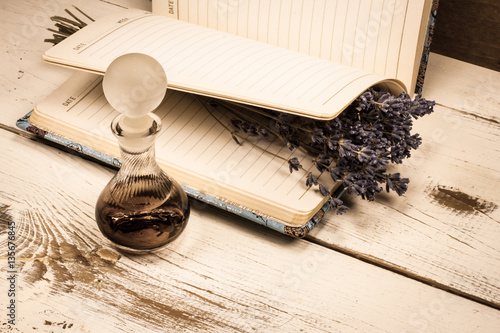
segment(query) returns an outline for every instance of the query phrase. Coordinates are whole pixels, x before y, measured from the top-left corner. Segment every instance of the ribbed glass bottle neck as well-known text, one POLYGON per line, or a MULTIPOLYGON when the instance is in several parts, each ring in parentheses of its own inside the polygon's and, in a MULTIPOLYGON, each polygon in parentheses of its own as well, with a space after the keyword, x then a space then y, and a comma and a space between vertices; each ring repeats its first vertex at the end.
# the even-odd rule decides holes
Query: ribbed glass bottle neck
POLYGON ((154 141, 153 140, 153 144, 148 148, 142 152, 129 152, 125 149, 121 148, 121 160, 122 164, 119 172, 131 175, 144 175, 161 172, 161 171, 156 161, 154 141))
POLYGON ((129 134, 120 127, 120 119, 121 115, 114 119, 111 126, 114 134, 118 141, 121 152, 121 164, 120 174, 143 175, 162 172, 161 171, 156 162, 155 150, 155 138, 161 127, 161 121, 156 115, 150 114, 152 120, 151 127, 142 133, 135 133, 129 134))

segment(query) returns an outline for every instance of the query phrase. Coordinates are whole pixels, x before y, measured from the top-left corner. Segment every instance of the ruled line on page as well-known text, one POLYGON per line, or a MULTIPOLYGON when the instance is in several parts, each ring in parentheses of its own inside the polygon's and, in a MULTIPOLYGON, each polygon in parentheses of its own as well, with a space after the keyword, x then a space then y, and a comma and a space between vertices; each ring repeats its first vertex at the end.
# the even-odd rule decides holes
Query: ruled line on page
POLYGON ((159 44, 164 51, 159 56, 164 64, 168 64, 169 67, 175 67, 180 63, 182 63, 183 58, 188 51, 190 53, 188 57, 196 56, 200 56, 199 51, 216 41, 221 40, 222 36, 212 34, 209 29, 200 33, 187 28, 184 32, 178 33, 175 37, 167 36, 168 39, 163 39, 163 44, 159 44), (181 61, 174 64, 170 64, 169 61, 182 55, 181 61), (176 53, 171 52, 169 44, 174 45, 177 47, 176 53), (180 39, 180 43, 175 42, 180 39), (170 58, 163 58, 168 56, 170 58))
MULTIPOLYGON (((225 115, 227 111, 225 110, 217 114, 210 112, 207 109, 206 112, 211 116, 209 117, 215 121, 206 132, 203 136, 204 137, 197 142, 205 143, 200 147, 204 148, 200 150, 199 154, 192 157, 194 161, 198 161, 203 155, 207 153, 209 147, 214 147, 216 142, 225 134, 229 134, 227 130, 221 125, 222 119, 225 115), (214 138, 210 142, 204 139, 205 135, 212 132, 215 133, 211 136, 214 138)), ((198 146, 195 145, 191 150, 198 146)), ((226 139, 220 139, 224 141, 226 139)))
MULTIPOLYGON (((332 24, 332 37, 330 41, 330 45, 328 45, 329 53, 328 59, 332 61, 333 59, 332 49, 333 47, 333 39, 335 35, 335 24, 332 24)), ((336 1, 335 2, 335 8, 332 17, 334 17, 335 18, 337 14, 337 11, 339 0, 338 0, 336 1)))
MULTIPOLYGON (((268 1, 267 11, 266 20, 265 20, 267 24, 266 26, 265 33, 266 39, 266 43, 269 43, 270 39, 269 32, 271 31, 271 27, 269 25, 273 20, 271 16, 271 7, 272 1, 268 1)), ((281 5, 281 0, 280 3, 281 5)))
MULTIPOLYGON (((306 79, 296 85, 295 88, 291 88, 288 93, 285 94, 285 97, 287 97, 292 94, 293 94, 303 86, 301 85, 310 80, 316 79, 317 81, 317 75, 318 75, 326 70, 325 69, 323 66, 325 64, 321 64, 321 67, 317 70, 313 72, 314 71, 311 71, 309 77, 305 78, 306 79)), ((320 66, 320 64, 316 64, 316 65, 310 67, 308 70, 312 70, 312 68, 319 66, 320 66)))
MULTIPOLYGON (((205 142, 208 135, 212 132, 217 124, 202 105, 197 104, 195 99, 190 97, 190 101, 188 105, 180 108, 177 112, 179 115, 172 114, 175 118, 175 120, 166 119, 171 123, 173 129, 169 130, 169 136, 161 139, 158 143, 164 143, 161 150, 168 154, 172 154, 178 150, 183 144, 191 144, 190 148, 186 150, 184 154, 174 154, 194 161, 200 157, 207 149, 203 149, 199 155, 193 150, 201 142, 205 142), (186 126, 193 126, 186 138, 186 126), (180 115, 185 115, 185 117, 178 117, 180 115)), ((214 147, 213 141, 206 146, 209 147, 214 147)), ((224 129, 219 129, 219 136, 224 132, 224 129)), ((218 137, 218 135, 214 140, 215 142, 218 137)))
MULTIPOLYGON (((233 139, 231 138, 227 138, 224 142, 222 146, 220 147, 216 153, 214 153, 206 163, 206 165, 210 164, 211 162, 215 160, 216 162, 220 157, 220 155, 224 155, 223 154, 228 152, 225 148, 227 147, 228 143, 232 142, 234 143, 233 139)), ((229 150, 230 149, 228 156, 231 156, 237 148, 233 146, 232 149, 230 146, 229 150)), ((219 163, 219 167, 215 167, 218 168, 220 168, 220 164, 219 163)), ((225 160, 221 163, 223 163, 227 160, 225 160)))
MULTIPOLYGON (((289 177, 294 173, 292 172, 290 172, 287 176, 283 178, 281 182, 273 189, 276 191, 278 191, 283 185, 289 181, 289 177)), ((304 159, 305 161, 306 156, 307 155, 303 154, 298 156, 300 156, 299 162, 300 164, 301 165, 305 164, 304 159)), ((305 175, 305 171, 304 174, 297 182, 300 182, 305 175)), ((295 157, 297 157, 297 154, 295 154, 295 157)), ((296 172, 295 170, 294 172, 296 172)))
POLYGON ((83 93, 89 89, 93 89, 98 85, 100 84, 103 78, 101 77, 103 76, 98 76, 89 86, 85 86, 77 95, 77 99, 79 99, 83 93))
MULTIPOLYGON (((387 51, 388 52, 391 40, 392 33, 393 29, 392 29, 394 21, 394 15, 392 15, 391 20, 391 27, 389 30, 389 37, 388 39, 386 48, 385 48, 387 51)), ((386 53, 384 70, 384 74, 388 73, 387 72, 387 64, 388 60, 387 53, 386 53)), ((392 8, 392 13, 394 14, 396 10, 397 0, 395 0, 394 3, 393 10, 392 8)))
MULTIPOLYGON (((280 65, 276 67, 275 68, 276 73, 278 69, 282 69, 278 72, 280 74, 278 75, 274 75, 271 81, 265 86, 260 89, 261 93, 262 92, 267 89, 277 81, 282 79, 284 73, 285 74, 289 75, 292 71, 298 70, 296 69, 300 70, 300 66, 309 63, 308 59, 300 58, 295 58, 290 61, 284 62, 280 65)), ((290 82, 285 80, 284 85, 286 85, 290 82)))
POLYGON ((400 45, 398 54, 398 58, 396 68, 396 76, 398 76, 399 72, 399 65, 401 53, 401 46, 403 42, 403 38, 404 34, 405 25, 407 17, 408 6, 409 6, 408 2, 407 0, 405 11, 403 24, 402 28, 400 41, 399 45, 400 45))
POLYGON ((260 152, 259 156, 255 159, 253 163, 249 164, 248 165, 241 175, 241 176, 245 176, 249 170, 250 170, 254 167, 257 162, 261 161, 262 156, 268 152, 268 151, 273 144, 274 143, 279 139, 276 138, 268 144, 267 147, 263 148, 260 151, 260 152))
MULTIPOLYGON (((201 122, 200 121, 196 127, 194 127, 192 131, 187 138, 183 139, 185 140, 179 144, 173 151, 174 153, 181 147, 186 144, 194 133, 198 133, 197 134, 203 129, 201 128, 206 122, 206 120, 211 116, 209 115, 205 115, 205 117, 201 122)), ((206 133, 202 136, 204 137, 206 134, 206 133)), ((202 140, 202 138, 199 139, 202 140)), ((190 151, 190 150, 191 149, 187 150, 190 151)))
POLYGON ((271 20, 270 6, 272 1, 266 0, 264 1, 259 1, 257 8, 258 15, 256 21, 255 19, 256 25, 256 40, 269 44, 269 40, 268 35, 269 31, 271 28, 270 24, 271 20))
MULTIPOLYGON (((168 91, 168 89, 166 95, 163 100, 160 104, 155 110, 155 113, 158 113, 158 110, 162 110, 166 109, 166 105, 170 103, 171 102, 169 102, 172 97, 172 91, 168 91)), ((160 118, 160 120, 164 121, 163 120, 164 118, 168 116, 168 115, 172 110, 172 108, 168 108, 168 111, 162 114, 160 118)))
MULTIPOLYGON (((341 72, 346 71, 350 71, 349 67, 340 66, 336 68, 331 67, 324 71, 321 71, 316 74, 323 74, 319 79, 318 77, 319 82, 321 82, 327 77, 333 75, 337 75, 341 72), (332 72, 329 71, 331 70, 332 72)), ((298 96, 298 99, 306 98, 304 96, 311 92, 312 90, 316 90, 317 88, 316 86, 312 86, 307 89, 303 91, 301 95, 298 96)), ((309 78, 312 79, 312 77, 309 78)))
MULTIPOLYGON (((183 65, 182 69, 185 69, 197 61, 193 60, 188 64, 188 59, 192 59, 193 57, 200 56, 198 50, 205 45, 209 45, 213 44, 216 40, 220 39, 216 36, 211 36, 207 33, 208 36, 204 39, 202 44, 201 44, 195 40, 186 39, 180 45, 184 47, 177 53, 168 55, 168 50, 158 55, 158 58, 163 58, 162 62, 167 69, 175 68, 177 73, 181 71, 180 65, 183 65), (188 53, 190 54, 186 56, 182 54, 190 52, 188 53)), ((153 52, 152 55, 156 55, 153 52)))
POLYGON ((375 70, 377 62, 378 49, 380 41, 380 37, 382 29, 382 16, 384 12, 383 10, 385 7, 385 1, 387 0, 382 0, 382 7, 381 5, 382 10, 380 10, 380 15, 378 19, 377 36, 376 35, 375 49, 373 53, 373 65, 371 69, 369 69, 373 72, 375 72, 375 70))
POLYGON ((236 18, 234 26, 236 31, 236 34, 239 34, 239 31, 238 31, 240 24, 240 14, 239 16, 240 10, 240 1, 237 2, 236 13, 236 18))
POLYGON ((349 65, 351 66, 354 60, 354 56, 356 52, 356 39, 359 28, 359 22, 360 10, 361 6, 359 6, 359 1, 358 3, 358 7, 356 13, 356 19, 355 24, 354 35, 351 46, 351 57, 349 65))
POLYGON ((80 116, 86 111, 93 107, 95 107, 95 104, 100 100, 105 102, 106 100, 104 97, 104 92, 100 91, 102 92, 96 96, 95 97, 87 106, 81 109, 80 113, 78 113, 78 116, 80 116))
MULTIPOLYGON (((163 39, 161 35, 155 40, 154 40, 152 44, 154 44, 155 48, 151 49, 147 49, 152 55, 156 52, 160 51, 164 48, 167 43, 172 43, 176 41, 177 40, 183 40, 183 36, 181 32, 185 30, 190 30, 190 26, 179 26, 179 28, 171 31, 170 33, 176 33, 176 35, 168 40, 167 42, 165 39, 163 43, 159 43, 158 41, 163 39)), ((203 36, 209 35, 211 34, 207 31, 206 31, 200 35, 200 39, 203 36)), ((164 33, 163 29, 156 31, 159 33, 164 33)), ((187 47, 184 49, 182 49, 178 52, 180 52, 184 51, 187 47)), ((164 53, 160 54, 158 55, 160 56, 164 53)))
MULTIPOLYGON (((345 45, 344 40, 346 32, 346 28, 347 18, 345 18, 344 21, 344 23, 342 31, 342 35, 341 50, 344 50, 345 45)), ((341 51, 340 53, 340 57, 339 61, 342 65, 344 63, 343 60, 343 53, 345 53, 341 51)), ((346 15, 347 16, 348 11, 350 3, 351 2, 347 2, 347 6, 346 15)))
POLYGON ((207 53, 194 59, 192 63, 179 68, 180 71, 186 71, 186 75, 193 75, 196 71, 201 80, 205 78, 210 74, 225 68, 224 63, 232 59, 243 51, 237 49, 240 46, 244 46, 245 41, 240 39, 239 43, 235 43, 230 46, 221 39, 212 45, 214 47, 213 51, 207 53), (211 54, 211 58, 207 56, 211 54), (238 53, 231 53, 236 52, 238 53))
MULTIPOLYGON (((271 50, 260 49, 262 48, 257 48, 255 51, 248 55, 250 59, 251 58, 254 59, 254 60, 241 69, 241 70, 233 75, 231 75, 229 79, 228 79, 223 83, 228 84, 229 84, 229 82, 237 78, 241 77, 241 74, 249 69, 249 67, 257 63, 261 63, 263 64, 260 68, 266 67, 266 63, 261 61, 261 58, 257 58, 257 54, 264 52, 268 52, 271 50)), ((238 85, 246 79, 246 77, 244 77, 235 85, 238 85)), ((229 69, 227 69, 224 74, 226 73, 230 73, 229 69)), ((235 66, 237 66, 241 63, 237 62, 236 61, 235 66)))
POLYGON ((337 90, 335 90, 336 92, 327 100, 322 104, 325 105, 329 102, 342 91, 348 87, 350 85, 356 81, 371 75, 373 75, 368 73, 362 76, 358 76, 351 80, 348 84, 337 90))
POLYGON ((196 0, 196 10, 195 8, 196 16, 196 21, 194 23, 198 25, 202 25, 200 23, 200 13, 201 13, 199 1, 200 0, 196 0))
MULTIPOLYGON (((310 75, 297 83, 292 88, 288 87, 287 91, 289 91, 283 96, 288 96, 296 89, 301 86, 307 81, 314 77, 314 75, 318 73, 319 72, 311 72, 311 70, 321 64, 316 63, 304 68, 301 68, 299 73, 297 73, 301 75, 303 74, 310 73, 310 75)), ((273 94, 277 93, 282 89, 286 87, 291 85, 292 80, 285 82, 279 87, 275 90, 274 89, 273 94)))
POLYGON ((168 123, 163 132, 159 135, 157 136, 162 138, 161 141, 164 144, 160 147, 163 148, 168 144, 168 140, 164 138, 167 133, 168 133, 168 129, 173 126, 173 125, 177 120, 179 118, 182 116, 183 112, 179 112, 179 104, 181 104, 185 97, 181 95, 178 101, 173 105, 171 109, 176 111, 174 111, 173 116, 176 118, 170 119, 164 118, 168 121, 163 121, 168 123))
MULTIPOLYGON (((321 57, 322 52, 322 48, 323 44, 321 39, 322 39, 324 29, 326 12, 327 12, 326 7, 327 9, 327 1, 324 1, 323 5, 322 16, 320 27, 320 32, 319 36, 321 36, 318 52, 318 57, 321 57)), ((311 30, 312 32, 312 27, 311 30)))
MULTIPOLYGON (((185 43, 188 44, 183 50, 184 51, 169 55, 169 58, 165 58, 163 62, 169 68, 175 68, 176 72, 183 72, 187 75, 193 75, 193 73, 189 74, 186 72, 190 71, 195 72, 194 67, 199 68, 211 63, 209 60, 213 60, 215 57, 206 60, 206 56, 215 52, 217 56, 221 51, 216 47, 224 45, 224 40, 219 36, 210 36, 204 39, 204 43, 200 43, 196 40, 186 39, 185 43), (208 45, 212 48, 202 53, 203 47, 208 45), (189 55, 183 54, 189 52, 189 55), (199 63, 203 61, 205 63, 199 63)), ((168 51, 166 51, 160 56, 164 58, 168 51)))
MULTIPOLYGON (((199 140, 199 141, 193 143, 190 148, 185 150, 183 157, 186 157, 187 154, 191 153, 192 150, 196 147, 199 142, 203 142, 207 136, 209 132, 211 132, 213 128, 217 125, 217 121, 213 121, 211 126, 210 126, 199 140)), ((201 123, 200 126, 202 125, 201 123)))
MULTIPOLYGON (((97 50, 90 54, 91 56, 98 52, 100 52, 99 58, 103 58, 107 56, 117 48, 114 44, 122 45, 121 40, 126 35, 127 40, 132 40, 138 38, 145 30, 151 31, 149 36, 145 39, 152 37, 158 30, 155 31, 153 28, 159 25, 163 25, 163 21, 159 19, 158 20, 143 22, 141 23, 142 27, 140 26, 134 26, 133 29, 121 29, 121 35, 116 35, 113 41, 107 43, 105 47, 97 50), (106 53, 105 51, 107 47, 108 51, 106 53)), ((127 50, 137 46, 139 44, 134 44, 132 45, 128 45, 128 48, 123 49, 122 53, 127 53, 127 50)), ((145 38, 140 38, 140 43, 144 42, 145 38)))
MULTIPOLYGON (((210 142, 209 146, 211 146, 217 141, 218 141, 221 136, 226 132, 225 129, 221 128, 218 134, 213 138, 212 142, 210 142)), ((204 150, 197 156, 196 157, 193 161, 195 162, 199 160, 206 152, 206 150, 204 150)))
POLYGON ((365 35, 363 49, 363 54, 361 64, 362 64, 361 68, 365 68, 365 58, 367 46, 367 44, 369 40, 369 30, 372 13, 373 0, 370 0, 370 7, 368 11, 368 20, 366 25, 366 29, 364 32, 364 37, 365 35))
MULTIPOLYGON (((103 105, 97 109, 96 110, 87 120, 91 120, 93 117, 102 112, 102 109, 106 108, 108 105, 107 103, 103 103, 103 105)), ((114 110, 109 111, 111 112, 114 110)))
POLYGON ((262 141, 261 137, 256 143, 252 144, 251 144, 247 141, 248 137, 247 135, 247 139, 242 143, 239 145, 247 144, 251 146, 244 154, 233 166, 230 166, 230 169, 227 171, 231 172, 234 171, 235 168, 243 162, 247 163, 248 164, 249 155, 256 149, 257 149, 256 146, 257 145, 262 141))
POLYGON ((273 59, 268 60, 268 62, 263 64, 255 70, 251 77, 246 78, 246 81, 250 83, 252 80, 253 82, 246 88, 251 89, 263 79, 263 75, 265 75, 264 70, 263 72, 264 67, 268 66, 272 66, 277 62, 281 62, 286 60, 283 60, 290 57, 293 55, 285 55, 283 58, 283 55, 279 54, 275 54, 273 59), (253 80, 250 78, 254 77, 253 80))
MULTIPOLYGON (((157 29, 154 31, 150 32, 146 38, 143 38, 137 43, 134 44, 130 42, 128 48, 123 51, 125 53, 130 50, 143 49, 152 54, 165 45, 165 43, 158 43, 162 38, 162 33, 163 33, 162 29, 157 29), (142 45, 149 40, 150 40, 148 44, 142 45)), ((178 35, 181 31, 189 29, 189 27, 178 25, 177 27, 175 26, 169 28, 171 34, 175 33, 178 35)), ((163 25, 163 21, 156 25, 163 25)), ((169 42, 173 42, 172 38, 169 42)), ((142 31, 138 33, 143 33, 142 31)), ((181 37, 176 37, 179 38, 181 37)))
POLYGON ((314 36, 312 35, 314 30, 314 20, 315 12, 317 1, 314 1, 313 4, 311 12, 311 16, 309 30, 308 45, 308 49, 307 54, 313 55, 316 52, 312 52, 311 47, 311 43, 314 39, 314 36))
MULTIPOLYGON (((162 122, 173 112, 175 113, 177 104, 182 100, 182 95, 177 93, 176 92, 171 90, 167 90, 167 93, 164 99, 160 105, 157 109, 161 115, 160 120, 161 118, 162 122), (169 110, 167 111, 165 113, 165 110, 169 110)), ((165 127, 163 128, 167 128, 170 124, 165 127)))
POLYGON ((333 26, 331 38, 329 42, 329 46, 330 60, 341 64, 341 55, 343 51, 344 47, 343 41, 344 35, 345 26, 347 18, 346 19, 349 4, 348 1, 336 1, 335 14, 333 21, 333 26))
MULTIPOLYGON (((288 74, 298 66, 308 61, 301 57, 291 56, 293 57, 286 57, 281 57, 281 61, 278 65, 267 71, 263 70, 269 66, 263 66, 258 68, 263 69, 258 71, 252 70, 249 76, 245 76, 236 86, 240 86, 242 82, 246 80, 259 73, 264 74, 264 76, 256 82, 265 82, 264 79, 268 79, 268 83, 264 86, 260 87, 255 87, 255 89, 259 89, 259 92, 262 93, 273 84, 278 80, 283 80, 283 77, 288 74)), ((264 58, 254 62, 251 64, 260 63, 267 64, 266 58, 264 58)), ((245 69, 248 70, 248 68, 245 69)), ((254 87, 254 85, 251 86, 254 87)))
POLYGON ((341 70, 343 73, 344 69, 348 73, 343 74, 340 76, 338 76, 336 81, 332 82, 327 86, 310 99, 310 103, 317 99, 326 92, 330 90, 335 84, 337 84, 343 80, 347 77, 351 75, 357 76, 358 74, 351 69, 347 67, 345 67, 345 68, 341 70))
MULTIPOLYGON (((214 140, 210 146, 200 154, 200 158, 205 155, 209 155, 207 160, 202 164, 209 165, 213 160, 215 163, 228 153, 227 147, 228 143, 232 142, 236 145, 232 138, 229 134, 231 134, 224 128, 222 128, 216 140, 214 140), (227 134, 224 137, 223 134, 227 134), (213 151, 214 148, 217 151, 213 151)), ((228 148, 232 151, 229 151, 229 155, 232 154, 237 147, 230 147, 228 148)))
MULTIPOLYGON (((104 96, 104 92, 101 91, 90 103, 90 104, 85 107, 81 109, 80 113, 77 115, 80 116, 91 106, 93 106, 94 103, 102 97, 104 96)), ((90 95, 89 96, 90 98, 90 95)))
POLYGON ((164 147, 167 145, 171 144, 172 140, 177 139, 177 135, 182 132, 186 125, 197 115, 200 110, 199 107, 197 112, 193 112, 190 108, 194 103, 196 101, 192 100, 185 108, 185 110, 190 110, 190 113, 184 112, 179 112, 178 116, 171 124, 172 129, 169 131, 167 131, 167 128, 165 132, 168 136, 164 136, 165 144, 162 146, 164 147), (180 125, 175 125, 177 121, 180 125))
POLYGON ((98 87, 99 87, 102 80, 102 78, 100 78, 96 80, 90 85, 90 89, 82 96, 80 95, 86 91, 84 89, 77 97, 77 101, 67 109, 66 108, 66 112, 69 112, 78 105, 81 101, 85 99, 85 97, 91 93, 98 87))
MULTIPOLYGON (((261 0, 258 0, 257 6, 257 16, 255 22, 257 22, 256 26, 255 27, 255 33, 257 37, 257 41, 258 40, 259 34, 259 20, 261 12, 260 10, 261 0)), ((255 0, 253 0, 254 2, 255 4, 255 0)))
POLYGON ((172 133, 172 137, 169 141, 169 152, 174 153, 188 141, 195 139, 193 135, 195 135, 199 138, 200 134, 206 129, 203 127, 208 115, 204 111, 201 105, 197 110, 192 112, 191 116, 186 120, 182 122, 178 129, 172 133), (199 132, 195 132, 195 130, 199 130, 199 132))
MULTIPOLYGON (((293 186, 288 190, 287 194, 290 195, 292 191, 297 189, 297 186, 304 186, 304 185, 309 174, 309 173, 313 172, 310 170, 314 168, 314 164, 312 164, 305 172, 303 177, 297 180, 293 186)), ((304 192, 304 193, 308 191, 311 187, 310 185, 310 187, 306 187, 306 189, 304 192)), ((299 198, 299 200, 303 197, 303 193, 299 198)))
POLYGON ((206 25, 208 28, 209 24, 210 17, 209 13, 208 8, 206 11, 206 25))
POLYGON ((77 53, 80 54, 87 50, 95 45, 95 44, 114 32, 126 26, 135 22, 143 19, 147 17, 148 16, 139 16, 138 18, 132 19, 113 29, 112 30, 105 33, 98 37, 87 45, 78 51, 77 53))
MULTIPOLYGON (((224 57, 218 57, 219 66, 210 69, 201 76, 200 79, 204 79, 208 76, 216 74, 217 71, 219 75, 214 78, 218 78, 223 75, 231 72, 231 68, 238 64, 231 60, 235 58, 235 56, 241 53, 245 53, 252 47, 245 47, 247 48, 236 50, 238 49, 232 48, 228 52, 224 52, 224 57), (229 60, 233 62, 232 66, 228 67, 229 60), (237 52, 232 54, 231 51, 237 52)), ((243 46, 244 42, 245 41, 241 41, 243 46)))
MULTIPOLYGON (((293 154, 293 152, 289 152, 287 157, 285 157, 282 161, 281 165, 271 174, 269 176, 263 185, 264 186, 266 186, 269 182, 275 176, 278 171, 285 167, 285 165, 286 165, 293 154)), ((286 148, 284 147, 278 152, 280 152, 286 148)), ((273 157, 272 161, 273 160, 277 159, 277 157, 273 157)), ((264 171, 263 169, 262 172, 264 171)), ((279 153, 278 154, 279 156, 279 153)))

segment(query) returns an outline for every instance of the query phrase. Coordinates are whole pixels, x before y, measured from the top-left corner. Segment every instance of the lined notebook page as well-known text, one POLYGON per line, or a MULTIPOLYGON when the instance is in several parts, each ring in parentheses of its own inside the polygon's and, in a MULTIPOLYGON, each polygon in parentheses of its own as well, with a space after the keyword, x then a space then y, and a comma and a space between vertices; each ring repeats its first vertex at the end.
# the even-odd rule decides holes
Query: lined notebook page
MULTIPOLYGON (((236 144, 228 130, 219 123, 229 124, 230 117, 220 112, 208 112, 191 94, 168 90, 166 98, 155 113, 162 119, 163 126, 161 132, 157 135, 156 146, 157 156, 169 173, 182 184, 249 209, 256 209, 271 217, 294 223, 305 223, 322 205, 323 199, 316 189, 306 189, 305 178, 308 171, 315 171, 310 157, 298 151, 292 153, 279 140, 251 138, 253 145, 240 138, 242 145, 236 144), (289 174, 287 160, 292 157, 297 157, 305 170, 289 174)), ((111 121, 117 114, 107 103, 101 87, 101 76, 89 73, 79 72, 35 108, 33 119, 35 124, 49 131, 88 146, 96 150, 118 157, 117 144, 109 128, 111 121)), ((333 182, 327 174, 319 178, 327 185, 333 186, 333 182)))
POLYGON ((399 81, 387 80, 381 76, 352 68, 314 57, 181 21, 136 10, 128 10, 123 12, 110 14, 71 36, 45 53, 44 57, 47 61, 103 73, 111 61, 118 56, 125 53, 140 52, 153 56, 165 67, 170 88, 264 107, 323 119, 330 119, 336 116, 361 93, 369 87, 383 81, 386 88, 398 95, 403 89, 399 81))
POLYGON ((426 27, 432 1, 416 0, 263 0, 256 1, 243 0, 153 0, 153 12, 274 45, 386 76, 399 78, 409 87, 414 87, 416 78, 416 69, 421 57, 423 40, 420 36, 421 27, 426 27))

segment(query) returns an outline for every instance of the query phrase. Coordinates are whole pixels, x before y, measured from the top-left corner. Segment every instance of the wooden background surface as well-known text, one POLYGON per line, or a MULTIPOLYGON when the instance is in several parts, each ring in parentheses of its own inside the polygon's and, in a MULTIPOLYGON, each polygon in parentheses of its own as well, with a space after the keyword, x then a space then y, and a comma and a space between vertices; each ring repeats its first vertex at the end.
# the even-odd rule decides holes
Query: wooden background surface
POLYGON ((500 71, 500 1, 496 0, 439 0, 439 7, 434 38, 434 42, 431 47, 431 51, 447 56, 491 69, 496 71, 500 71))
MULTIPOLYGON (((295 240, 220 211, 194 204, 189 226, 184 234, 165 251, 143 257, 120 254, 105 241, 94 221, 94 204, 99 193, 113 174, 112 170, 49 146, 15 128, 15 121, 69 77, 71 70, 44 64, 40 56, 49 46, 42 39, 51 35, 43 29, 51 25, 48 17, 70 6, 68 2, 16 1, 1 1, 0 86, 0 289, 0 309, 7 307, 7 223, 16 222, 17 268, 17 325, 9 327, 5 310, 0 311, 0 332, 465 332, 497 332, 500 325, 500 188, 499 111, 500 73, 432 53, 423 95, 438 102, 435 113, 416 122, 415 130, 425 139, 423 145, 400 170, 411 178, 410 188, 402 199, 384 194, 374 203, 348 199, 351 212, 341 217, 330 214, 305 240, 295 240)), ((76 0, 71 2, 96 17, 126 5, 147 9, 152 5, 146 0, 108 1, 76 0)))

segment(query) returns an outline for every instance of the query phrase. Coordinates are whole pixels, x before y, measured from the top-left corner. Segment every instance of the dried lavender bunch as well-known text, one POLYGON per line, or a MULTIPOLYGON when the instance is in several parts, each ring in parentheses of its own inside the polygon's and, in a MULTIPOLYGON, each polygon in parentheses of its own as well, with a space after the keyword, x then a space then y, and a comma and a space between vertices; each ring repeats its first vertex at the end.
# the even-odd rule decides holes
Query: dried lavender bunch
MULTIPOLYGON (((72 19, 60 16, 54 16, 50 17, 52 21, 54 21, 56 30, 52 28, 46 29, 54 33, 52 37, 53 38, 45 39, 44 42, 48 42, 53 44, 57 44, 66 38, 70 36, 87 25, 88 24, 79 18, 67 9, 64 10, 72 19)), ((77 11, 87 19, 92 22, 95 20, 92 18, 77 7, 73 6, 77 11)))
MULTIPOLYGON (((229 107, 235 117, 231 122, 236 131, 242 131, 251 135, 267 136, 272 135, 279 137, 292 151, 296 149, 305 149, 314 156, 313 161, 319 174, 327 172, 334 181, 341 182, 348 194, 353 193, 363 199, 373 201, 377 193, 383 192, 383 183, 387 192, 393 191, 400 195, 406 192, 409 180, 398 173, 387 173, 387 164, 392 163, 398 164, 411 155, 411 151, 421 144, 420 134, 411 134, 413 120, 432 112, 435 103, 418 97, 413 100, 405 92, 396 97, 385 91, 380 91, 370 88, 336 118, 328 121, 317 120, 278 112, 254 108, 260 119, 256 121, 236 107, 229 107)), ((330 190, 318 181, 318 175, 309 172, 306 181, 306 187, 317 186, 321 194, 330 198, 330 204, 337 214, 341 214, 348 210, 341 199, 331 197, 330 190)), ((293 157, 287 161, 291 173, 302 167, 297 158, 293 157)))

